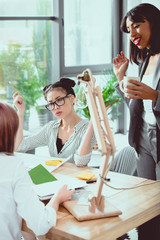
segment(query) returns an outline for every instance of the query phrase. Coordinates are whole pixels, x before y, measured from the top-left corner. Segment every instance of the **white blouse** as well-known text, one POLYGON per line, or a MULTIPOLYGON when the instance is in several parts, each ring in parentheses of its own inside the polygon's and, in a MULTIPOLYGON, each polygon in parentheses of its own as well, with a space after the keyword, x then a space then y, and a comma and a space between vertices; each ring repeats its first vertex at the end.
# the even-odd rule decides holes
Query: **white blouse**
POLYGON ((28 173, 22 161, 15 156, 8 156, 4 154, 0 154, 0 239, 7 240, 21 240, 21 231, 22 217, 26 222, 27 226, 37 235, 43 235, 48 232, 50 228, 56 225, 56 211, 50 206, 46 206, 40 201, 35 193, 32 188, 32 183, 28 173))
MULTIPOLYGON (((156 120, 152 110, 152 100, 150 100, 146 99, 148 100, 143 100, 144 111, 143 115, 143 119, 148 123, 152 125, 156 125, 156 120)), ((152 88, 153 88, 153 74, 148 74, 150 75, 143 75, 143 77, 142 82, 152 88)))
MULTIPOLYGON (((58 153, 56 144, 58 131, 61 121, 60 119, 57 120, 51 121, 44 126, 39 132, 31 136, 23 138, 23 139, 18 149, 19 152, 25 152, 27 151, 38 147, 47 145, 49 149, 50 156, 55 157, 62 158, 66 158, 70 159, 67 161, 74 163, 74 161, 76 165, 81 166, 87 165, 90 160, 91 154, 92 153, 86 154, 88 155, 78 156, 77 151, 81 143, 83 137, 88 127, 89 121, 88 119, 82 119, 79 123, 75 125, 74 130, 74 132, 68 140, 63 146, 60 152, 58 153)), ((95 136, 93 136, 91 146, 91 151, 96 141, 95 136)))

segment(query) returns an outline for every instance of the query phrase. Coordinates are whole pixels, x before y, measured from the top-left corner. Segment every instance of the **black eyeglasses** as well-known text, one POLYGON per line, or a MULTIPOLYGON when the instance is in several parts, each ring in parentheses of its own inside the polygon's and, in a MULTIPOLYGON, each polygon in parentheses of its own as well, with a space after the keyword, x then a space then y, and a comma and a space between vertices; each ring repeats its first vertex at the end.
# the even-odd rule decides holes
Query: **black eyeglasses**
POLYGON ((70 98, 68 97, 72 96, 72 94, 69 94, 65 96, 56 100, 56 101, 49 103, 46 105, 45 106, 47 110, 51 111, 55 109, 55 105, 59 106, 63 106, 65 103, 65 98, 70 98))

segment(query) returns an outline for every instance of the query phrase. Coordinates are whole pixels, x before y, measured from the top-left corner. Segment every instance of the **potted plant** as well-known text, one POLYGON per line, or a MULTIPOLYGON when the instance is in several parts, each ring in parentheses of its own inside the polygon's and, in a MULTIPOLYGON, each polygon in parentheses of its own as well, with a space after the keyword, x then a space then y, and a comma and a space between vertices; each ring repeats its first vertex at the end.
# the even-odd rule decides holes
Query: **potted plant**
POLYGON ((41 93, 38 86, 38 79, 34 76, 33 76, 29 79, 27 79, 23 77, 21 77, 21 80, 17 81, 16 85, 16 89, 23 98, 24 99, 25 107, 24 124, 24 129, 27 130, 28 130, 29 126, 27 125, 29 124, 30 110, 31 106, 35 106, 36 102, 36 100, 40 97, 41 93))
POLYGON ((3 75, 4 83, 2 86, 4 88, 4 92, 6 92, 7 101, 12 102, 13 89, 11 87, 8 83, 11 82, 15 88, 24 99, 25 104, 24 129, 27 130, 29 126, 30 108, 37 105, 37 101, 42 95, 42 88, 46 85, 47 79, 46 68, 44 65, 40 65, 36 60, 35 50, 32 46, 26 49, 25 49, 19 44, 11 43, 8 45, 8 49, 1 51, 0 56, 0 60, 3 66, 3 70, 2 75, 3 75))
POLYGON ((48 121, 48 116, 47 111, 45 107, 45 105, 38 105, 37 104, 36 109, 38 115, 40 126, 44 126, 48 121))
MULTIPOLYGON (((45 125, 48 121, 48 112, 46 108, 45 109, 45 104, 44 97, 42 93, 42 89, 41 88, 41 93, 40 98, 37 99, 36 104, 36 110, 38 115, 40 126, 41 126, 45 125)), ((41 80, 41 85, 43 89, 45 85, 46 85, 47 79, 47 72, 45 71, 39 71, 39 77, 41 80)))
POLYGON ((16 80, 15 87, 16 89, 19 93, 23 97, 25 105, 25 111, 24 122, 24 129, 28 130, 28 121, 30 114, 30 109, 32 106, 36 106, 37 101, 42 95, 42 89, 46 83, 46 78, 42 77, 42 75, 46 76, 46 69, 42 69, 37 66, 36 65, 34 60, 32 56, 27 52, 22 52, 22 53, 19 60, 21 62, 19 66, 19 79, 16 80))
MULTIPOLYGON (((123 100, 116 91, 115 88, 116 83, 117 85, 117 80, 116 76, 113 72, 112 70, 106 70, 103 72, 104 74, 106 84, 102 87, 102 94, 104 101, 106 107, 109 106, 111 104, 111 105, 107 113, 112 121, 118 117, 119 116, 118 107, 123 101, 123 100), (113 104, 110 103, 116 102, 113 104), (119 101, 116 101, 117 100, 119 101)), ((90 115, 88 107, 84 107, 86 108, 77 108, 77 113, 78 113, 84 117, 90 119, 90 115)), ((77 93, 82 95, 85 92, 81 93, 83 92, 78 93, 79 89, 77 87, 76 92, 77 93)), ((84 96, 83 97, 84 99, 84 96)), ((85 103, 85 100, 84 101, 85 103)))
POLYGON ((104 100, 105 106, 110 106, 107 112, 110 118, 110 120, 115 121, 113 120, 117 119, 120 114, 118 110, 118 108, 123 101, 122 97, 118 94, 115 88, 115 87, 117 84, 117 78, 113 71, 114 70, 104 70, 104 76, 106 80, 106 84, 102 89, 102 95, 104 100), (114 104, 110 105, 111 103, 115 103, 114 104), (119 101, 116 101, 117 100, 119 101))

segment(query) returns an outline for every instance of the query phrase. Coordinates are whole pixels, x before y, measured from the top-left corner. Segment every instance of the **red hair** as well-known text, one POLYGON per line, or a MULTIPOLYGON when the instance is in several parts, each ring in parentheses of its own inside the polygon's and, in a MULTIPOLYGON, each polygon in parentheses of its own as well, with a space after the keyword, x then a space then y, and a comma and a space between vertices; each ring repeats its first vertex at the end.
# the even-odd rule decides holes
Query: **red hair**
POLYGON ((0 102, 0 152, 9 153, 13 153, 14 151, 14 147, 15 139, 17 132, 19 124, 19 121, 18 116, 16 112, 13 107, 12 107, 8 104, 0 102))

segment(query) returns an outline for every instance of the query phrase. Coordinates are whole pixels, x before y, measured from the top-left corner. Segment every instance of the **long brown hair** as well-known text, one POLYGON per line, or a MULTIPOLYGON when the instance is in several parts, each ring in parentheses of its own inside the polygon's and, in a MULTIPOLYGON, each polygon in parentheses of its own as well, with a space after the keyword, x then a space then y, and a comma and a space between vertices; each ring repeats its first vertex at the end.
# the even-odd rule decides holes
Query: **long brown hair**
POLYGON ((8 104, 0 102, 0 152, 9 153, 13 153, 14 151, 14 147, 15 139, 19 124, 19 121, 18 116, 15 110, 8 104))

